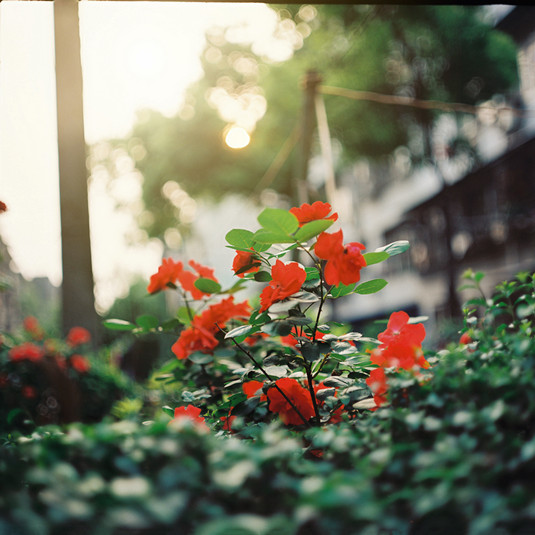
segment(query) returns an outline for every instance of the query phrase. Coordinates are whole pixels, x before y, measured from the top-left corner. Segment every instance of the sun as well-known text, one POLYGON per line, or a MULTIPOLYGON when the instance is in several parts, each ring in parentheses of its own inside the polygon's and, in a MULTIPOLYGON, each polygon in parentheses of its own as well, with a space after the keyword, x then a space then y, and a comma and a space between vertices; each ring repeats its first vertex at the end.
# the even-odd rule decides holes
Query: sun
POLYGON ((224 140, 227 146, 233 149, 240 149, 244 148, 249 145, 250 141, 250 136, 246 130, 242 127, 234 125, 227 130, 225 135, 224 140))

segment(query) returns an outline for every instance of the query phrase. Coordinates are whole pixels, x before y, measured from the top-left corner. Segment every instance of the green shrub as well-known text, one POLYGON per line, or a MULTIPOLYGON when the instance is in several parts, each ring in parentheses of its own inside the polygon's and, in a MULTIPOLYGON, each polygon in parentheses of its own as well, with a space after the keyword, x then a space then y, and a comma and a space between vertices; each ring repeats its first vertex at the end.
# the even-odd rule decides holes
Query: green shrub
POLYGON ((98 353, 88 348, 89 334, 85 329, 74 328, 65 339, 49 338, 34 317, 28 317, 24 323, 24 328, 20 333, 0 335, 0 434, 16 430, 28 432, 37 425, 58 424, 76 421, 95 422, 106 416, 117 399, 133 391, 134 385, 122 372, 110 363, 111 356, 110 351, 105 349, 98 353))
MULTIPOLYGON (((433 366, 418 376, 398 374, 390 382, 390 404, 375 411, 360 411, 355 417, 327 427, 314 427, 297 432, 278 423, 250 425, 233 435, 208 430, 185 418, 170 427, 167 420, 142 423, 127 421, 40 428, 29 437, 12 435, 4 440, 0 462, 0 533, 33 534, 191 534, 200 535, 243 534, 436 534, 530 534, 535 527, 535 343, 529 316, 510 318, 502 325, 496 304, 501 302, 498 293, 477 319, 470 311, 467 316, 471 342, 453 345, 429 359, 433 366)), ((522 290, 521 304, 533 298, 532 278, 522 290)))

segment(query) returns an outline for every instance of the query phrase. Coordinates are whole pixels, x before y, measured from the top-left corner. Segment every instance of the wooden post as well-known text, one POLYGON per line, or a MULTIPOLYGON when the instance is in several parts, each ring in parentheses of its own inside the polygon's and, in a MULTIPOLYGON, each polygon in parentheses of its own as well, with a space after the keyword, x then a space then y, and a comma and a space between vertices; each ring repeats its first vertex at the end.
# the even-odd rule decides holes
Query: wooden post
POLYGON ((81 326, 87 328, 95 338, 97 328, 97 318, 94 302, 94 289, 91 257, 85 144, 83 115, 82 80, 78 10, 78 0, 54 0, 54 14, 58 139, 63 279, 62 286, 62 328, 65 334, 72 326, 81 326))
POLYGON ((300 138, 300 148, 299 152, 297 174, 294 195, 298 205, 308 201, 307 183, 308 167, 310 157, 313 133, 316 125, 315 110, 315 99, 317 90, 317 86, 321 83, 321 77, 315 70, 308 70, 303 81, 304 99, 302 115, 300 138))

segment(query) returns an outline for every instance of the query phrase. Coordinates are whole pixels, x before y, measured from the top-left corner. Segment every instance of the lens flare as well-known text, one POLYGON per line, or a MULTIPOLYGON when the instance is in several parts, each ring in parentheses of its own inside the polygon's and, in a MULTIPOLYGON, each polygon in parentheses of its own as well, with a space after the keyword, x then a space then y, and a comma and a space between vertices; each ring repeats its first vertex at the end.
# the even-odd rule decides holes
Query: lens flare
POLYGON ((248 145, 250 141, 250 137, 248 133, 244 128, 237 126, 233 126, 228 129, 224 139, 227 146, 233 149, 240 149, 244 148, 248 145))

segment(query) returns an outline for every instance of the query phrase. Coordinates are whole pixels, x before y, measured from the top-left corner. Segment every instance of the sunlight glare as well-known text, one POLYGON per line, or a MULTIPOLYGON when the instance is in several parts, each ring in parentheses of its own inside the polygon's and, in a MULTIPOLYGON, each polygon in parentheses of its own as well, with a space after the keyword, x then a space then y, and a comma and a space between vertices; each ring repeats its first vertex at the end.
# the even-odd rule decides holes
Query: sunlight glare
POLYGON ((243 128, 239 126, 233 125, 228 130, 225 136, 225 142, 227 146, 233 149, 241 149, 246 147, 250 142, 250 137, 247 131, 243 128))

